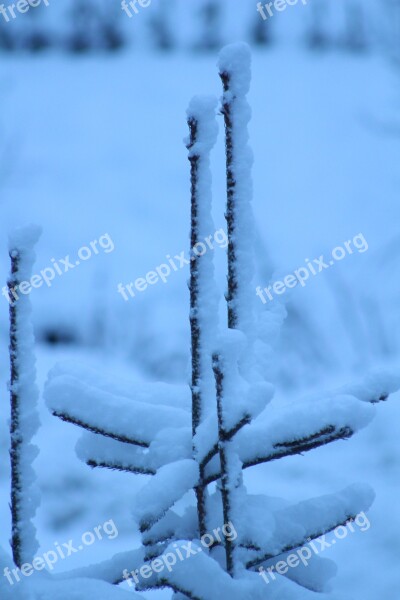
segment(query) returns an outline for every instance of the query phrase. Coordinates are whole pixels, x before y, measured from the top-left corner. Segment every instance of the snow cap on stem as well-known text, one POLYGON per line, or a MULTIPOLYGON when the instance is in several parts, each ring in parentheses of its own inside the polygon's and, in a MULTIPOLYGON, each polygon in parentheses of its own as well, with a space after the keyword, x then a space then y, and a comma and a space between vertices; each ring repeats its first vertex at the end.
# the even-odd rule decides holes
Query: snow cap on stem
POLYGON ((26 226, 20 227, 12 231, 9 235, 9 242, 8 247, 11 258, 15 258, 19 255, 18 276, 20 281, 26 280, 30 279, 32 267, 36 258, 34 248, 40 237, 42 232, 41 227, 31 224, 26 226))
POLYGON ((243 42, 228 45, 222 49, 219 56, 218 65, 220 73, 228 73, 230 77, 230 91, 235 95, 239 95, 244 96, 249 92, 251 80, 251 51, 249 45, 243 42))
POLYGON ((10 252, 14 250, 25 251, 31 251, 34 247, 38 241, 41 235, 42 231, 42 227, 32 224, 17 228, 9 234, 9 248, 10 252))
POLYGON ((215 145, 218 133, 218 125, 216 119, 217 98, 213 96, 198 95, 193 97, 190 102, 187 111, 187 116, 188 120, 195 120, 197 123, 197 141, 192 147, 189 143, 189 138, 185 139, 186 144, 190 151, 191 156, 199 154, 209 153, 215 145))

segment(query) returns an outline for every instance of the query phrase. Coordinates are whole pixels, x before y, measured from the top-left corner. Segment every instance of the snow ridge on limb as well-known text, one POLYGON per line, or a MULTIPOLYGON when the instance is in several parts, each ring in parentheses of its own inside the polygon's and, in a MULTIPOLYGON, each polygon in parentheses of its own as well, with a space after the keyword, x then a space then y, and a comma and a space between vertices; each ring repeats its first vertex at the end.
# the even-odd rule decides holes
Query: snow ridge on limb
MULTIPOLYGON (((264 539, 254 528, 251 534, 253 539, 253 549, 250 553, 251 558, 246 559, 246 568, 252 569, 269 560, 276 559, 285 553, 290 552, 303 546, 310 540, 316 539, 332 531, 337 527, 355 519, 360 512, 369 510, 376 496, 370 486, 358 484, 354 484, 337 493, 324 496, 305 501, 282 509, 273 513, 275 528, 269 538, 264 539)), ((253 509, 253 521, 257 516, 257 509, 253 509)), ((263 519, 262 510, 259 515, 260 523, 263 519)), ((261 506, 258 502, 258 511, 261 506)))
POLYGON ((239 453, 244 464, 248 466, 303 452, 328 443, 337 439, 346 439, 369 424, 375 415, 374 407, 363 403, 350 396, 338 396, 334 399, 314 402, 295 403, 278 412, 271 410, 270 415, 263 414, 251 424, 238 433, 235 441, 240 449, 239 453))
POLYGON ((44 581, 30 582, 37 594, 36 599, 45 600, 86 600, 93 597, 97 600, 144 600, 144 597, 136 593, 124 590, 100 580, 98 581, 92 579, 79 578, 75 579, 67 580, 57 582, 52 579, 48 581, 44 581))
POLYGON ((145 549, 141 547, 134 550, 121 552, 116 554, 111 558, 95 564, 82 567, 66 572, 58 574, 52 574, 54 579, 63 581, 73 579, 90 579, 99 580, 113 584, 117 584, 123 582, 123 571, 126 567, 131 571, 140 568, 144 562, 145 558, 145 549))
MULTIPOLYGON (((217 320, 218 310, 218 296, 214 279, 213 256, 207 249, 200 254, 197 249, 198 243, 212 234, 215 230, 211 212, 212 200, 212 179, 210 165, 210 153, 216 142, 218 131, 216 116, 217 99, 211 97, 196 96, 191 100, 187 113, 187 117, 190 135, 187 140, 188 156, 191 169, 191 229, 190 234, 191 252, 189 288, 190 292, 191 363, 192 425, 193 449, 195 457, 197 453, 195 438, 197 430, 206 416, 213 417, 213 377, 209 358, 218 324, 217 320)), ((200 464, 199 483, 196 490, 199 524, 201 535, 207 532, 206 513, 207 492, 203 483, 205 469, 200 464)))
POLYGON ((11 369, 10 386, 11 418, 10 424, 11 444, 10 454, 11 462, 11 494, 12 538, 11 542, 15 564, 20 567, 23 563, 32 561, 39 547, 36 537, 36 530, 32 522, 39 504, 39 496, 35 484, 35 476, 32 464, 38 453, 38 448, 30 443, 39 427, 39 419, 37 410, 38 392, 36 381, 33 328, 31 322, 31 307, 29 296, 20 292, 19 285, 30 280, 35 257, 34 248, 41 234, 40 227, 31 225, 14 231, 9 237, 9 252, 11 260, 11 272, 8 282, 10 302, 10 365, 11 369), (17 300, 12 292, 17 288, 17 300))
POLYGON ((44 395, 48 407, 53 414, 61 419, 98 434, 123 442, 144 447, 148 447, 158 432, 162 430, 166 423, 173 423, 176 428, 187 426, 190 417, 187 412, 179 409, 162 405, 155 406, 136 401, 94 388, 69 375, 61 375, 47 382, 44 395))
POLYGON ((135 498, 135 505, 133 511, 133 515, 135 519, 139 524, 141 532, 148 530, 187 492, 197 486, 199 478, 199 471, 197 462, 191 459, 187 459, 172 463, 161 467, 157 473, 138 493, 135 498))
POLYGON ((89 466, 94 467, 100 467, 139 474, 150 475, 155 475, 156 469, 151 466, 149 459, 149 455, 144 453, 142 448, 117 441, 109 437, 102 436, 89 432, 84 432, 76 445, 76 452, 78 457, 89 466))
POLYGON ((158 433, 148 449, 118 441, 111 438, 85 431, 76 445, 76 451, 79 458, 91 467, 99 467, 128 472, 147 475, 155 475, 158 469, 165 465, 185 458, 189 459, 192 455, 191 438, 191 432, 189 427, 180 429, 166 428, 158 433))
MULTIPOLYGON (((320 557, 316 555, 312 555, 310 559, 304 564, 300 562, 295 568, 289 568, 284 576, 304 588, 311 591, 319 594, 332 591, 332 579, 337 576, 338 568, 335 562, 330 559, 320 557)), ((269 561, 262 565, 265 571, 269 568, 276 565, 276 561, 269 561)), ((280 555, 279 560, 286 561, 290 553, 280 555)))
POLYGON ((124 380, 119 377, 113 378, 98 370, 74 360, 66 360, 56 364, 50 371, 48 375, 48 382, 62 375, 67 375, 79 380, 83 383, 90 387, 122 397, 143 403, 154 405, 160 404, 184 410, 190 413, 190 391, 187 386, 156 381, 157 382, 151 382, 124 380))
MULTIPOLYGON (((336 391, 335 394, 352 395, 360 400, 368 403, 375 404, 387 400, 389 396, 400 389, 400 377, 397 373, 393 373, 384 371, 376 371, 367 375, 360 383, 348 384, 343 386, 336 391)), ((333 394, 326 394, 330 396, 333 394)))

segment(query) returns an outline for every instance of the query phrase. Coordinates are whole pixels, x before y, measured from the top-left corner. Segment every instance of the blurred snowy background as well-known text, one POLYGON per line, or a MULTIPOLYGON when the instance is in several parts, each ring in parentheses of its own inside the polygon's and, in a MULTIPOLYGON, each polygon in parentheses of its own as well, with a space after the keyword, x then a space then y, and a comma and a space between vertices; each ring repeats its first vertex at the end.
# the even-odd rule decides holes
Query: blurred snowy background
MULTIPOLYGON (((47 7, 43 5, 7 23, 0 15, 0 197, 1 217, 0 274, 3 287, 8 273, 7 234, 12 227, 32 221, 43 226, 44 233, 38 247, 36 273, 69 254, 75 258, 79 248, 108 233, 116 250, 98 255, 32 293, 40 386, 57 359, 74 358, 121 376, 180 382, 187 380, 189 352, 187 271, 182 270, 126 302, 117 291, 118 283, 128 284, 189 246, 189 171, 183 139, 187 134, 184 110, 194 93, 221 93, 215 66, 217 51, 226 42, 246 39, 253 48, 253 63, 251 143, 254 151, 254 207, 258 229, 257 282, 263 287, 350 239, 362 232, 369 245, 368 253, 356 253, 264 308, 279 312, 278 301, 286 305, 287 314, 270 367, 278 396, 294 396, 342 384, 377 367, 397 367, 400 348, 400 202, 400 2, 396 0, 309 0, 307 7, 299 3, 264 23, 253 0, 156 0, 129 19, 116 0, 67 0, 47 7)), ((328 553, 340 566, 333 598, 357 600, 397 599, 400 577, 396 558, 400 550, 399 472, 400 396, 379 407, 374 424, 353 440, 277 463, 258 467, 245 475, 250 489, 295 500, 335 491, 354 481, 370 482, 378 494, 370 516, 371 530, 347 538, 328 553)), ((132 545, 136 535, 130 519, 129 502, 142 478, 90 470, 74 456, 77 431, 49 416, 41 401, 42 428, 36 440, 42 451, 36 465, 44 498, 37 520, 43 552, 112 518, 125 535, 96 545, 58 566, 65 569, 132 545)), ((7 427, 8 303, 0 297, 0 324, 2 400, 0 407, 0 545, 9 539, 7 427)), ((216 229, 224 226, 224 149, 221 135, 213 159, 216 229)), ((224 290, 224 252, 215 250, 221 294, 224 290)), ((148 597, 164 598, 162 591, 148 597)))

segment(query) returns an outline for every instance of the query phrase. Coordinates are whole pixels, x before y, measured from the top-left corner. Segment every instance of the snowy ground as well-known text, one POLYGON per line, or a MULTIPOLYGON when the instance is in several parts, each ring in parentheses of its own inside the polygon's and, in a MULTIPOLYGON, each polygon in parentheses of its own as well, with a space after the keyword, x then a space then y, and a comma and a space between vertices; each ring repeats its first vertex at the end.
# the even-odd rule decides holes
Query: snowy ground
MULTIPOLYGON (((162 57, 128 53, 110 58, 87 58, 76 61, 61 56, 3 59, 0 69, 3 141, 2 148, 0 278, 4 282, 7 272, 6 233, 12 225, 33 220, 45 229, 38 249, 37 272, 51 264, 51 258, 76 257, 78 249, 108 232, 115 245, 114 252, 100 254, 31 294, 39 340, 62 326, 79 345, 59 346, 38 345, 38 368, 41 387, 51 366, 59 359, 72 356, 124 375, 185 381, 188 354, 187 271, 176 272, 165 286, 162 282, 126 303, 117 292, 117 284, 130 282, 188 247, 188 163, 182 139, 186 133, 185 110, 192 93, 221 93, 214 58, 194 55, 162 57), (94 349, 101 340, 104 350, 94 349)), ((368 252, 354 254, 291 293, 292 319, 278 348, 279 366, 274 370, 281 396, 337 385, 376 366, 396 366, 399 343, 398 283, 395 275, 400 253, 398 204, 400 140, 394 133, 399 98, 397 77, 380 58, 334 54, 310 55, 294 47, 282 47, 254 54, 254 75, 250 99, 253 109, 251 140, 255 155, 254 205, 260 237, 259 282, 264 287, 263 273, 274 272, 273 282, 303 265, 306 258, 320 257, 361 232, 369 244, 368 252)), ((328 553, 340 566, 334 597, 343 600, 394 598, 400 583, 398 564, 400 515, 397 499, 398 486, 400 394, 378 409, 374 424, 351 441, 253 470, 245 476, 250 488, 295 500, 333 491, 355 481, 371 482, 378 495, 370 516, 371 530, 344 540, 328 553)), ((78 557, 82 563, 131 545, 137 538, 129 519, 129 500, 143 478, 88 470, 74 457, 75 430, 52 419, 42 406, 42 428, 37 440, 43 451, 36 464, 44 497, 38 519, 42 552, 111 518, 128 533, 98 544, 78 557)), ((1 424, 0 492, 1 545, 8 539, 6 429, 1 424)), ((223 226, 224 185, 222 136, 213 160, 216 228, 223 226)), ((1 296, 0 327, 3 356, 0 368, 4 400, 7 376, 7 301, 1 296)), ((215 249, 223 290, 223 250, 215 249)), ((64 569, 74 566, 75 557, 59 566, 64 569)), ((3 401, 0 413, 4 422, 7 401, 3 401)))

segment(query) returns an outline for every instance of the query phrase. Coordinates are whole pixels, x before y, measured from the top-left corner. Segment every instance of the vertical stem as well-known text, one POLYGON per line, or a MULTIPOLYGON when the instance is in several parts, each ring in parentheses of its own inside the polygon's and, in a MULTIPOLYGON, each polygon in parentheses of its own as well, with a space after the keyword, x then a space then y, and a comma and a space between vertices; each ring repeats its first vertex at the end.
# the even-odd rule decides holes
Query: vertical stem
MULTIPOLYGON (((220 489, 222 499, 224 523, 226 524, 232 522, 232 491, 234 488, 229 471, 229 467, 228 446, 229 442, 224 421, 224 374, 222 360, 220 354, 213 354, 213 367, 216 385, 217 401, 218 431, 219 444, 218 444, 221 467, 220 489)), ((225 537, 225 547, 227 570, 231 576, 235 576, 235 564, 234 557, 235 545, 233 541, 225 537)))
MULTIPOLYGON (((21 556, 22 550, 20 524, 21 520, 20 511, 20 499, 22 492, 21 469, 20 470, 22 440, 20 434, 20 423, 19 400, 16 388, 19 378, 19 373, 17 361, 18 351, 17 322, 17 302, 11 302, 9 310, 10 322, 10 341, 9 345, 10 355, 10 370, 11 374, 10 381, 11 423, 10 424, 11 446, 10 452, 11 466, 11 504, 12 526, 12 537, 11 541, 14 563, 20 568, 23 561, 21 556)), ((11 290, 19 285, 18 274, 20 259, 19 253, 10 253, 11 263, 11 275, 8 281, 9 299, 13 298, 11 290)))
MULTIPOLYGON (((233 159, 233 136, 232 113, 232 102, 227 100, 225 95, 222 107, 222 113, 224 117, 225 128, 226 166, 227 188, 227 201, 226 214, 228 241, 228 288, 226 297, 228 314, 228 327, 233 329, 238 327, 238 316, 236 307, 236 303, 238 288, 237 263, 237 253, 235 232, 236 230, 235 193, 236 183, 234 174, 233 159)), ((226 71, 219 74, 223 84, 224 95, 228 92, 230 87, 230 76, 226 71)))
POLYGON ((228 264, 226 301, 228 328, 240 330, 246 336, 246 349, 240 357, 240 372, 248 378, 258 378, 254 347, 257 336, 257 330, 254 295, 254 249, 255 235, 254 218, 252 210, 252 170, 253 156, 249 144, 248 126, 251 116, 251 110, 247 100, 251 79, 251 53, 247 44, 238 43, 227 46, 221 51, 219 61, 219 73, 223 86, 222 107, 221 111, 224 117, 225 135, 227 195, 226 204, 226 216, 228 239, 227 259, 228 264))
MULTIPOLYGON (((200 326, 198 316, 199 284, 198 278, 199 272, 199 263, 200 257, 193 254, 191 257, 190 268, 190 315, 191 337, 192 375, 191 376, 192 404, 192 435, 195 435, 197 428, 201 421, 201 394, 199 385, 201 373, 200 350, 200 326)), ((190 154, 189 159, 191 167, 191 232, 190 237, 192 249, 196 243, 198 236, 198 199, 197 195, 198 179, 198 171, 200 156, 197 154, 190 154)), ((196 119, 192 117, 188 121, 190 133, 189 149, 193 147, 197 140, 198 123, 196 119)))
MULTIPOLYGON (((191 382, 192 404, 192 433, 193 439, 202 418, 202 402, 200 385, 201 379, 201 330, 198 315, 199 291, 199 262, 202 257, 192 254, 190 265, 190 316, 191 338, 191 355, 192 365, 191 382)), ((190 154, 189 159, 191 167, 191 229, 190 238, 192 249, 198 240, 198 181, 200 156, 196 154, 190 154)), ((204 467, 200 465, 200 482, 195 490, 197 502, 199 529, 200 537, 207 533, 206 517, 206 489, 203 483, 204 477, 204 467)), ((192 117, 187 120, 190 131, 189 150, 197 143, 198 126, 198 120, 192 117)))
POLYGON ((10 340, 9 344, 10 358, 10 407, 11 411, 10 428, 11 494, 10 502, 12 525, 12 534, 11 543, 14 562, 18 567, 27 562, 31 563, 38 548, 33 518, 38 504, 38 494, 34 483, 35 475, 32 464, 38 453, 38 449, 30 443, 39 426, 39 420, 36 407, 38 396, 38 392, 35 381, 36 377, 34 351, 34 337, 30 314, 31 309, 29 297, 21 292, 22 283, 30 280, 35 257, 34 246, 40 236, 40 229, 32 226, 14 231, 10 239, 11 272, 8 282, 8 297, 10 305, 10 340))
MULTIPOLYGON (((211 213, 212 192, 211 187, 212 178, 209 163, 210 153, 215 143, 218 129, 216 121, 216 99, 207 97, 194 97, 191 102, 187 113, 190 136, 187 146, 191 168, 191 229, 190 238, 191 242, 190 271, 190 314, 192 371, 191 375, 193 452, 195 459, 197 455, 196 436, 198 428, 210 414, 214 404, 211 399, 214 394, 214 387, 210 356, 212 341, 217 325, 218 305, 217 294, 214 283, 213 257, 210 251, 199 251, 197 246, 215 230, 211 213)), ((200 535, 207 533, 207 487, 204 483, 205 477, 205 468, 199 460, 200 478, 196 491, 200 535)))
MULTIPOLYGON (((215 116, 216 99, 207 97, 194 97, 191 102, 187 113, 190 135, 187 147, 189 151, 191 191, 191 217, 190 240, 191 244, 190 261, 190 316, 192 367, 191 389, 192 393, 192 420, 193 452, 195 459, 197 455, 196 436, 199 426, 209 417, 214 405, 211 399, 214 394, 213 374, 211 368, 211 344, 217 325, 218 305, 217 294, 213 281, 214 276, 213 259, 209 249, 199 251, 199 244, 215 231, 211 213, 212 192, 211 187, 210 153, 216 141, 218 129, 215 116)), ((200 471, 199 484, 196 489, 199 530, 201 537, 207 532, 207 487, 204 483, 205 475, 205 467, 198 460, 200 471)))

